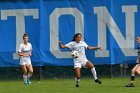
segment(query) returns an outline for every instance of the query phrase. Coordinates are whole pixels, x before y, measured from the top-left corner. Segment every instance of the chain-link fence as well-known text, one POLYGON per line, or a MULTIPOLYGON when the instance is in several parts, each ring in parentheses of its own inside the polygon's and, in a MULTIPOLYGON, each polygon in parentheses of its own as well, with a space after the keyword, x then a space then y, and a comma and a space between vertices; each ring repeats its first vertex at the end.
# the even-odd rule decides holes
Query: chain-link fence
MULTIPOLYGON (((58 66, 41 66, 39 67, 33 67, 34 69, 34 73, 32 77, 32 79, 40 80, 45 79, 70 79, 74 78, 74 71, 73 66, 68 66, 64 67, 58 66)), ((128 64, 123 65, 97 65, 95 66, 96 68, 97 73, 99 78, 105 78, 122 77, 129 77, 130 75, 131 70, 135 64, 128 64)), ((23 73, 20 67, 1 67, 0 70, 0 80, 21 80, 22 78, 23 73)), ((89 69, 82 68, 81 70, 81 74, 82 78, 92 78, 92 75, 89 69)))

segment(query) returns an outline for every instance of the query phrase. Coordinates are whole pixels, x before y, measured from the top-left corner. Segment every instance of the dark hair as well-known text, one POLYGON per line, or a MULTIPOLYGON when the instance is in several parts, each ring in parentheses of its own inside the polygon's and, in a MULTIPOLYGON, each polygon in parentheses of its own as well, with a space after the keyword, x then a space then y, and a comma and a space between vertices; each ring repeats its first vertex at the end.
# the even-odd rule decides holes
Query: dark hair
POLYGON ((78 35, 82 36, 82 34, 80 33, 76 33, 73 38, 72 41, 75 41, 75 39, 78 35))
POLYGON ((24 32, 23 39, 26 37, 28 37, 28 35, 29 34, 25 33, 24 32))

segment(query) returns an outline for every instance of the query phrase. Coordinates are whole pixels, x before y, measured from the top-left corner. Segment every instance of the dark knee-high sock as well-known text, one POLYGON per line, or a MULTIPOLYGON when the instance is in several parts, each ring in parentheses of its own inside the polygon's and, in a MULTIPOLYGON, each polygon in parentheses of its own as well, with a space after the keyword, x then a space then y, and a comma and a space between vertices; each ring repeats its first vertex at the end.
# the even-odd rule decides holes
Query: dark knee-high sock
POLYGON ((134 81, 135 80, 135 76, 131 76, 131 81, 134 81))
POLYGON ((135 76, 131 76, 131 82, 134 82, 135 76))

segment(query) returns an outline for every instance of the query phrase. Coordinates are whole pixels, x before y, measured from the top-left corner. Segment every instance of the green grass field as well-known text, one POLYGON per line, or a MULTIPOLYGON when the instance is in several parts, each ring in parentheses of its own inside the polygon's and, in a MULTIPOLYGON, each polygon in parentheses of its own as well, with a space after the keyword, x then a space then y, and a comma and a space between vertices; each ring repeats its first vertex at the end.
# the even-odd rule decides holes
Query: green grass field
POLYGON ((77 88, 76 89, 74 80, 70 79, 54 80, 48 80, 34 81, 33 80, 31 85, 24 85, 22 81, 1 81, 0 84, 0 93, 139 93, 140 89, 140 79, 138 78, 136 78, 136 83, 134 88, 128 88, 124 87, 127 83, 129 79, 127 78, 114 78, 112 79, 102 79, 103 83, 102 85, 96 84, 95 83, 92 79, 81 79, 80 86, 81 87, 77 88))

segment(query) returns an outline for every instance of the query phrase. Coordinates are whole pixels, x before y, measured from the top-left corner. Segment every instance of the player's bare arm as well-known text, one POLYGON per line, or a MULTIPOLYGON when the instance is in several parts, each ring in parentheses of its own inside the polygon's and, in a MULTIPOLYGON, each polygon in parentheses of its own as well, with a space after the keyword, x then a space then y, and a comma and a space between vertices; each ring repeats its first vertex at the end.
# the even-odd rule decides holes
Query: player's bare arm
POLYGON ((31 55, 29 54, 23 54, 20 52, 18 52, 18 55, 20 56, 27 57, 31 55))
POLYGON ((30 50, 29 56, 32 56, 32 50, 30 50))
POLYGON ((90 50, 98 50, 96 49, 102 50, 102 48, 100 47, 96 47, 88 46, 87 49, 90 50))
POLYGON ((62 41, 57 42, 59 43, 60 48, 64 48, 62 49, 67 48, 67 47, 62 44, 62 41))

